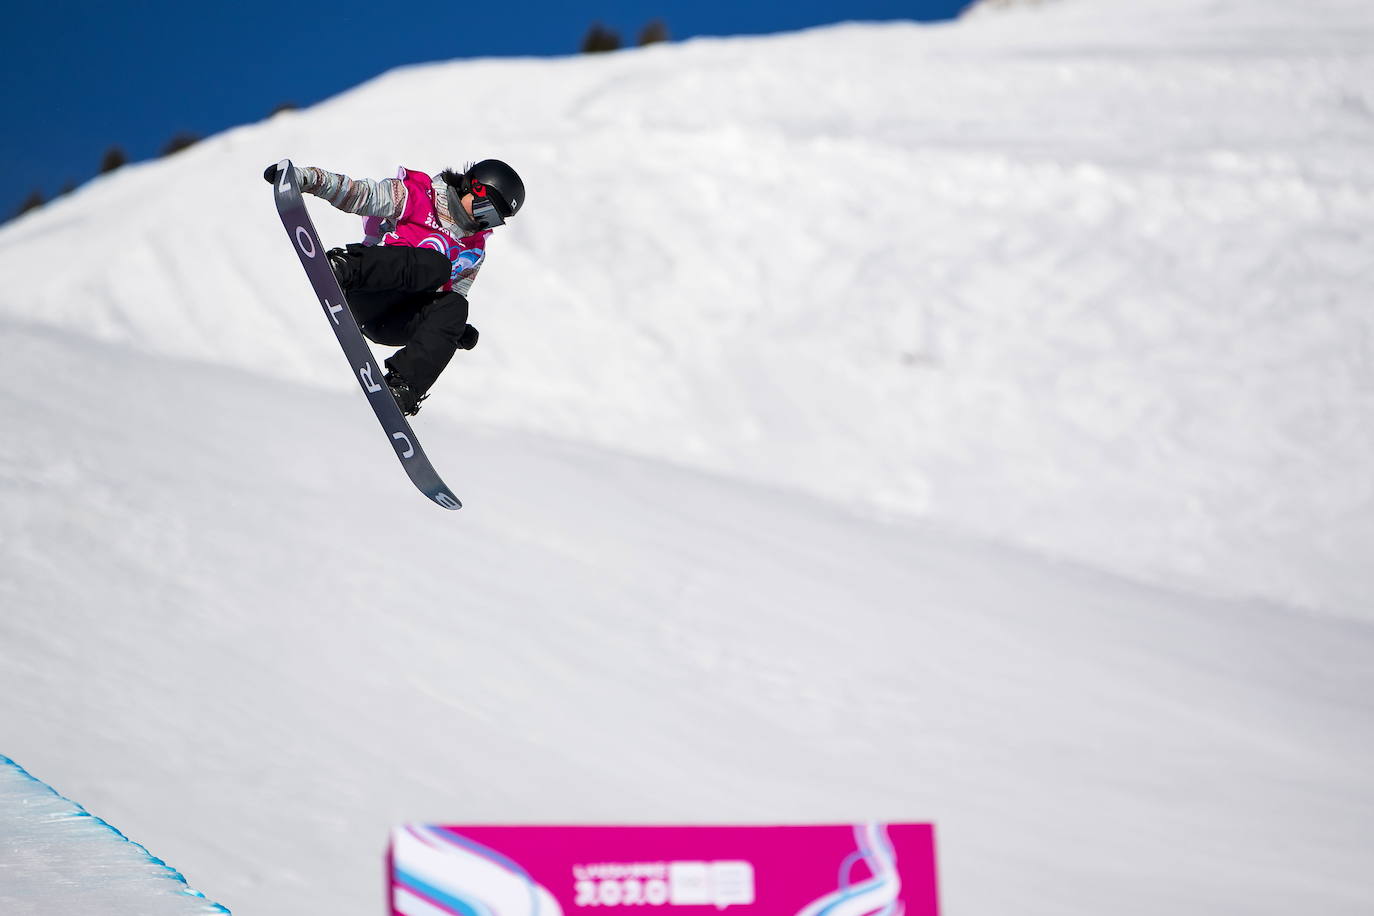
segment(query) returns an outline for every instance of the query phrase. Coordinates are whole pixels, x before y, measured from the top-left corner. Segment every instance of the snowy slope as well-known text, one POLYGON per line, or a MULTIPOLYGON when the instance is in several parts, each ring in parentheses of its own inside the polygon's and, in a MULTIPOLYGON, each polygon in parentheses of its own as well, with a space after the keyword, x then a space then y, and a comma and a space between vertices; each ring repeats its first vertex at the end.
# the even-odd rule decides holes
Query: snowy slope
MULTIPOLYGON (((441 385, 427 412, 591 443, 880 510, 922 517, 1159 583, 1369 617, 1374 524, 1374 312, 1368 309, 1374 225, 1374 13, 1367 2, 1156 3, 1077 0, 939 26, 849 26, 765 39, 698 41, 595 59, 477 61, 402 69, 313 109, 220 135, 178 158, 124 170, 0 232, 1 313, 151 350, 344 389, 347 385, 270 208, 260 169, 281 156, 374 177, 494 154, 520 164, 532 199, 524 218, 497 237, 472 302, 484 342, 441 385), (466 86, 481 85, 489 114, 464 114, 460 102, 466 86)), ((322 233, 339 243, 356 236, 356 220, 317 206, 322 233)))
POLYGON ((1367 624, 1323 620, 1276 607, 1188 598, 978 543, 932 527, 876 523, 790 494, 573 444, 434 420, 426 439, 476 494, 456 518, 377 478, 395 470, 354 392, 311 392, 245 374, 7 327, 21 366, 80 364, 81 376, 8 404, 9 422, 35 435, 0 443, 5 552, 0 635, 5 749, 139 842, 174 861, 192 884, 237 914, 378 913, 386 831, 397 822, 837 821, 870 816, 936 821, 943 897, 951 913, 1366 913, 1374 901, 1366 867, 1374 842, 1372 631, 1367 624))
MULTIPOLYGON (((459 62, 397 72, 314 109, 227 133, 170 160, 126 169, 0 231, 0 322, 11 375, 0 458, 0 749, 183 869, 191 883, 237 913, 378 913, 385 831, 398 821, 843 820, 872 816, 937 821, 944 897, 951 913, 1367 913, 1374 905, 1371 571, 1374 384, 1368 303, 1374 212, 1372 23, 1365 4, 1063 2, 936 26, 850 26, 766 39, 699 41, 594 59, 459 62), (519 163, 533 194, 528 213, 498 237, 473 298, 483 344, 450 370, 417 422, 427 448, 466 506, 445 514, 412 492, 346 373, 273 214, 260 168, 280 155, 372 176, 491 154, 519 163), (502 119, 434 118, 472 83, 492 88, 502 119)), ((354 221, 315 207, 325 237, 348 238, 354 221)))
POLYGON ((7 758, 0 756, 0 911, 10 914, 47 912, 73 916, 114 916, 125 913, 147 916, 211 916, 228 912, 188 886, 181 875, 144 849, 35 778, 7 758))

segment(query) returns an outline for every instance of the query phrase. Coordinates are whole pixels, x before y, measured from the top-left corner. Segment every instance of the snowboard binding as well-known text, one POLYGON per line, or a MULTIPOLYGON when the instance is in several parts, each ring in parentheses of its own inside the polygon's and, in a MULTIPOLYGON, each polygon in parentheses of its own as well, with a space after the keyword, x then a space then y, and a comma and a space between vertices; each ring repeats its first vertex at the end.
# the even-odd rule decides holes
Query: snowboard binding
POLYGON ((393 370, 389 370, 383 378, 396 401, 399 408, 405 416, 415 416, 419 411, 421 403, 428 395, 416 395, 407 381, 393 370))

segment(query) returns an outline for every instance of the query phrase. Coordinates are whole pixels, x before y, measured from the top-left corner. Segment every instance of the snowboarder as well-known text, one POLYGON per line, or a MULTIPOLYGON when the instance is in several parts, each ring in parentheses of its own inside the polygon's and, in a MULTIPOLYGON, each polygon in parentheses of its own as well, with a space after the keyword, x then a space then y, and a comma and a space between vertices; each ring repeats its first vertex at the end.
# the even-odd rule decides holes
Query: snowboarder
MULTIPOLYGON (((492 231, 518 212, 526 198, 523 182, 514 170, 501 160, 488 159, 475 163, 462 172, 447 168, 436 177, 401 167, 396 179, 357 179, 313 167, 294 167, 299 189, 328 201, 334 208, 364 216, 365 242, 332 249, 327 254, 352 312, 365 336, 377 344, 402 348, 385 360, 386 382, 404 414, 412 416, 458 348, 470 349, 477 344, 478 330, 467 322, 469 307, 467 295, 485 256, 485 244, 492 231)), ((279 176, 277 163, 266 168, 263 178, 275 184, 279 176)))

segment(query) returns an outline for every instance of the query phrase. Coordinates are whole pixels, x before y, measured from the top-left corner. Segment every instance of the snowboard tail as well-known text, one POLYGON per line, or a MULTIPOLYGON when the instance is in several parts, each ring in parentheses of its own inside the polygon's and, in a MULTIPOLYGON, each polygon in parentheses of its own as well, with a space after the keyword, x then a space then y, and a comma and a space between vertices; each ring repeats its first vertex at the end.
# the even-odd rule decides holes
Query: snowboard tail
POLYGON ((344 354, 375 414, 412 482, 425 496, 446 509, 456 510, 462 505, 437 474, 384 380, 384 371, 374 357, 347 305, 345 297, 331 268, 296 181, 290 159, 279 162, 280 175, 275 185, 275 198, 280 217, 344 354))

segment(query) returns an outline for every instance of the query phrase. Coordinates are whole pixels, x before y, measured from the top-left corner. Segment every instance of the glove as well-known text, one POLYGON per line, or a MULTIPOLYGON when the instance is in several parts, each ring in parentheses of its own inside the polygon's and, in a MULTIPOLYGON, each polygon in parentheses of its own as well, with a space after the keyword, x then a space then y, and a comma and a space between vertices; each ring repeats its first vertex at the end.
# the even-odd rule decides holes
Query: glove
POLYGON ((459 347, 466 350, 472 350, 476 345, 479 338, 479 331, 473 326, 468 324, 465 329, 458 342, 459 347))
POLYGON ((275 184, 280 176, 280 167, 275 163, 267 167, 263 174, 264 179, 271 184, 275 184))

